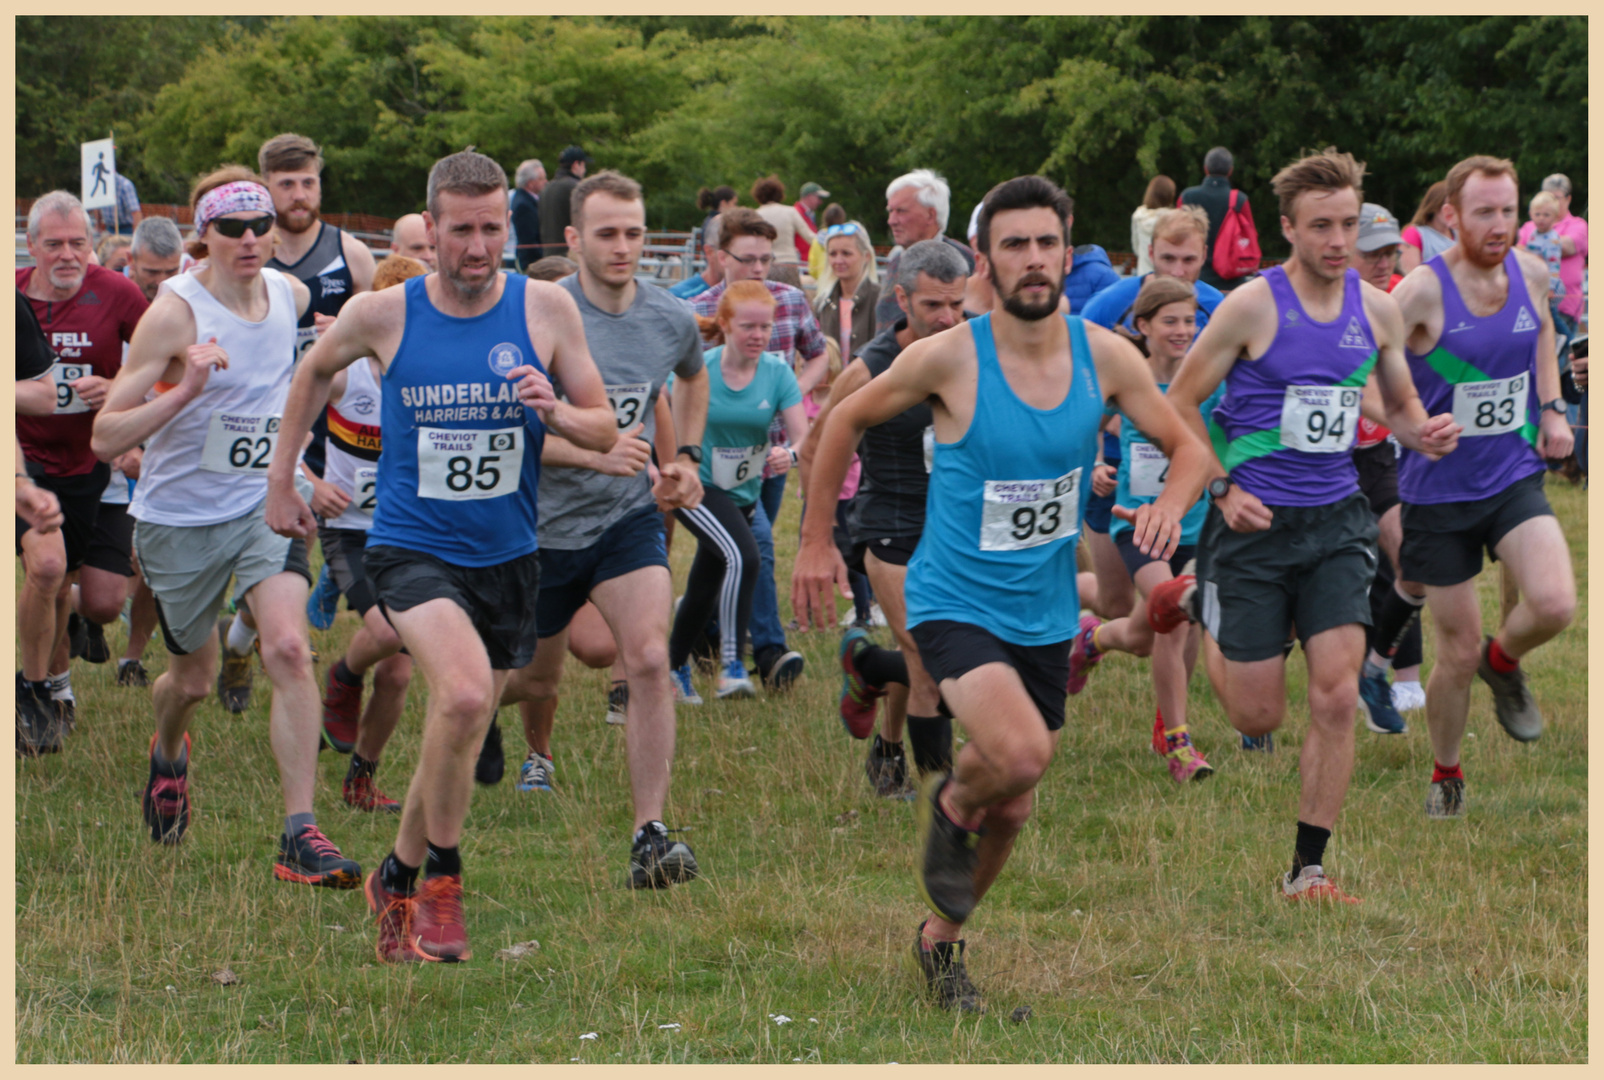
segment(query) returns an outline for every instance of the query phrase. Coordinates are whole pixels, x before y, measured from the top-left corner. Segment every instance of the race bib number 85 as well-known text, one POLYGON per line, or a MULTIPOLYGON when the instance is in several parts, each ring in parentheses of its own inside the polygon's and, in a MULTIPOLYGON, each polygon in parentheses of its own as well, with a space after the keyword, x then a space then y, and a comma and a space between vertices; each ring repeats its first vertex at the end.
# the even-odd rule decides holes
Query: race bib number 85
POLYGON ((986 481, 984 485, 980 545, 982 551, 1022 550, 1078 535, 1081 471, 1077 469, 1055 480, 986 481))
POLYGON ((1454 387, 1452 418, 1463 428, 1462 437, 1499 435, 1520 429, 1526 422, 1526 401, 1528 394, 1528 376, 1524 373, 1511 378, 1459 384, 1454 387))
POLYGON ((454 430, 431 428, 418 428, 418 497, 451 501, 468 501, 494 498, 512 494, 519 489, 524 447, 524 429, 520 427, 501 430, 454 430))
POLYGON ((90 411, 90 407, 69 383, 93 374, 91 366, 86 364, 80 365, 57 362, 52 367, 52 375, 55 382, 56 394, 55 414, 72 414, 90 411))
POLYGON ((264 477, 273 458, 280 427, 280 416, 252 416, 219 411, 212 412, 202 453, 201 470, 264 477))
POLYGON ((1288 386, 1285 393, 1280 431, 1280 442, 1285 447, 1309 453, 1337 453, 1349 451, 1354 443, 1359 417, 1361 390, 1352 387, 1311 386, 1288 386))

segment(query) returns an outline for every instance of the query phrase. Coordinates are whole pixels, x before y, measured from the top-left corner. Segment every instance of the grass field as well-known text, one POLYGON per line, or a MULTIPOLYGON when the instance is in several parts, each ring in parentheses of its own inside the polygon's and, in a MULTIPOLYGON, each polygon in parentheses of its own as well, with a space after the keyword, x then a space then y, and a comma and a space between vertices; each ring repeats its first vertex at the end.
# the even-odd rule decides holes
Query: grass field
MULTIPOLYGON (((912 883, 912 810, 869 793, 861 756, 836 719, 833 635, 801 638, 810 669, 791 697, 682 709, 669 825, 687 827, 705 877, 660 895, 624 888, 631 819, 621 729, 604 726, 606 675, 572 667, 556 733, 557 793, 521 796, 513 787, 522 742, 515 711, 507 710, 509 776, 496 788, 477 790, 463 844, 472 962, 395 968, 378 964, 362 895, 287 886, 270 875, 282 805, 266 732, 266 678, 249 713, 235 718, 209 700, 194 725, 191 830, 178 851, 153 846, 138 813, 151 725, 148 692, 116 688, 111 667, 75 666, 79 727, 63 755, 17 764, 16 1052, 19 1061, 450 1062, 1582 1062, 1587 1060, 1587 536, 1585 493, 1555 481, 1549 491, 1569 537, 1583 599, 1575 625, 1527 665, 1549 725, 1540 743, 1517 745, 1495 724, 1486 687, 1476 686, 1465 756, 1470 812, 1462 821, 1428 822, 1421 811, 1432 762, 1421 713, 1403 738, 1359 733, 1357 770, 1326 866, 1364 904, 1342 909, 1292 907, 1275 890, 1292 848, 1304 712, 1302 653, 1291 664, 1293 703, 1273 756, 1241 754, 1200 671, 1193 682, 1194 737, 1219 770, 1208 783, 1178 788, 1148 747, 1153 697, 1144 662, 1112 657, 1072 705, 1062 743, 1010 865, 969 926, 970 971, 989 1001, 984 1017, 954 1017, 926 1003, 908 950, 921 912, 912 883), (536 939, 540 947, 518 961, 497 958, 497 950, 536 939)), ((346 759, 322 754, 319 823, 368 869, 390 849, 395 820, 350 812, 338 797, 346 759)), ((380 772, 386 790, 399 796, 415 763, 422 694, 416 691, 380 772)), ((357 624, 344 612, 316 644, 331 663, 357 624)), ((789 498, 777 534, 788 571, 799 503, 789 498)), ((1484 615, 1496 617, 1496 571, 1482 576, 1484 615)), ((692 546, 683 531, 674 548, 681 581, 692 546)), ((154 674, 166 665, 158 638, 146 659, 154 674)))

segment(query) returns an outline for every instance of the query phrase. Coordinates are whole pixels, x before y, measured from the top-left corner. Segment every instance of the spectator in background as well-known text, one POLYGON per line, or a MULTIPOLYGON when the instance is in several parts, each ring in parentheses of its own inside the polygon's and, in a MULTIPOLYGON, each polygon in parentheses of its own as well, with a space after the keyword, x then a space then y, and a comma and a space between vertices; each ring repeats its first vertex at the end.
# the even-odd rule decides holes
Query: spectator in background
MULTIPOLYGON (((967 245, 944 235, 948 223, 950 210, 950 189, 943 177, 929 169, 917 169, 893 180, 886 190, 888 222, 894 243, 900 248, 905 249, 920 241, 938 238, 954 248, 964 257, 970 275, 974 274, 975 254, 967 245)), ((876 334, 893 325, 904 316, 891 289, 881 294, 876 310, 876 334)), ((896 280, 901 255, 899 251, 892 254, 885 271, 889 280, 896 280)))
POLYGON ((1406 275, 1417 266, 1453 246, 1455 239, 1453 232, 1441 219, 1441 211, 1447 199, 1447 182, 1443 180, 1435 183, 1428 189, 1410 223, 1401 233, 1403 245, 1400 261, 1400 271, 1406 275))
POLYGON ((807 269, 809 274, 816 282, 820 280, 826 268, 826 255, 822 231, 831 227, 843 224, 847 221, 846 212, 838 203, 830 203, 824 210, 820 218, 820 233, 810 246, 807 258, 807 269))
POLYGON ((393 226, 390 253, 407 257, 423 263, 431 273, 436 269, 436 247, 429 239, 426 221, 418 214, 407 214, 398 219, 393 226))
MULTIPOLYGON (((1570 214, 1572 185, 1564 174, 1552 174, 1542 181, 1541 190, 1553 196, 1558 208, 1558 219, 1553 228, 1558 235, 1561 254, 1559 274, 1565 293, 1557 308, 1555 327, 1562 368, 1565 364, 1569 343, 1576 335, 1584 304, 1583 275, 1588 253, 1588 228, 1586 220, 1570 214)), ((1519 232, 1520 243, 1526 244, 1537 230, 1532 222, 1528 222, 1519 232)))
POLYGON ((1224 295, 1218 290, 1197 280, 1202 269, 1207 231, 1207 218, 1200 207, 1167 208, 1154 216, 1149 245, 1144 253, 1153 269, 1146 275, 1135 275, 1118 279, 1077 310, 1083 318, 1109 329, 1122 329, 1133 342, 1139 337, 1134 325, 1133 311, 1140 289, 1150 276, 1173 277, 1195 285, 1195 327, 1200 333, 1224 295))
POLYGON ((1403 243, 1397 220, 1384 208, 1377 204, 1367 202, 1361 206, 1358 233, 1354 253, 1350 257, 1350 266, 1358 271, 1361 279, 1388 293, 1403 278, 1395 269, 1403 243))
POLYGON ((1161 174, 1153 176, 1147 187, 1142 205, 1136 208, 1132 215, 1131 235, 1132 251, 1138 256, 1134 274, 1141 279, 1154 270, 1149 248, 1152 239, 1154 223, 1161 212, 1173 206, 1176 200, 1176 186, 1171 178, 1161 174))
POLYGON ((721 185, 712 189, 704 187, 699 190, 697 197, 698 206, 705 212, 702 228, 705 232, 709 222, 717 215, 721 214, 737 205, 737 194, 731 185, 721 185))
POLYGON ((540 197, 547 185, 547 177, 543 164, 537 159, 528 159, 519 164, 515 174, 515 188, 510 201, 510 214, 516 247, 516 264, 519 271, 524 271, 532 263, 541 257, 541 228, 540 197))
MULTIPOLYGON (((813 181, 803 183, 799 199, 793 207, 810 228, 816 232, 820 227, 813 216, 822 202, 831 194, 813 181)), ((810 259, 812 247, 817 240, 804 241, 801 236, 796 236, 795 243, 800 260, 806 262, 810 259)))
POLYGON ((571 220, 571 198, 573 190, 584 176, 592 159, 580 146, 570 145, 560 155, 558 172, 543 191, 539 207, 539 233, 544 239, 539 250, 545 255, 567 256, 568 250, 565 240, 565 231, 571 220))
POLYGON ((819 280, 814 304, 821 330, 827 338, 838 343, 842 365, 848 364, 874 336, 874 311, 880 295, 878 271, 874 253, 866 228, 859 222, 828 226, 820 235, 826 245, 827 259, 819 280))
POLYGON ((93 211, 98 228, 102 231, 113 232, 119 235, 130 236, 144 218, 135 186, 126 176, 119 172, 114 174, 117 194, 117 210, 115 216, 109 211, 99 210, 93 211))
MULTIPOLYGON (((1205 177, 1201 184, 1185 189, 1180 196, 1181 205, 1196 205, 1201 207, 1209 218, 1209 227, 1202 269, 1199 280, 1221 291, 1228 291, 1250 278, 1246 277, 1229 280, 1222 279, 1213 270, 1212 261, 1216 240, 1225 215, 1230 207, 1231 188, 1230 179, 1234 166, 1232 154, 1226 148, 1217 146, 1208 151, 1204 160, 1205 177)), ((1238 192, 1237 208, 1251 216, 1251 211, 1246 194, 1238 192)))
POLYGON ((714 214, 703 225, 701 235, 703 257, 705 261, 705 268, 670 287, 670 292, 674 295, 687 300, 719 284, 723 279, 723 264, 719 247, 720 226, 722 215, 714 214))
MULTIPOLYGON (((129 260, 130 235, 112 234, 103 238, 95 248, 96 261, 103 267, 114 272, 122 272, 129 260)), ((1558 251, 1557 242, 1554 249, 1558 251)))
POLYGON ((148 301, 153 301, 162 283, 180 273, 183 257, 183 241, 177 226, 170 218, 152 217, 141 222, 134 232, 130 245, 128 263, 123 271, 141 290, 148 301))
POLYGON ((576 272, 579 266, 573 261, 563 256, 547 256, 530 264, 524 272, 527 277, 540 281, 555 282, 576 272))
POLYGON ((806 243, 800 246, 801 255, 805 256, 808 245, 815 239, 816 233, 809 221, 795 207, 784 203, 785 187, 777 176, 772 174, 755 182, 751 190, 752 197, 758 204, 758 214, 776 230, 776 237, 773 243, 774 262, 778 265, 798 265, 800 261, 798 238, 805 238, 806 243))
MULTIPOLYGON (((1089 300, 1099 292, 1123 280, 1114 269, 1105 250, 1094 243, 1071 248, 1066 260, 1063 294, 1069 302, 1069 314, 1079 314, 1089 300)), ((1073 228, 1073 213, 1066 221, 1066 228, 1073 228)))

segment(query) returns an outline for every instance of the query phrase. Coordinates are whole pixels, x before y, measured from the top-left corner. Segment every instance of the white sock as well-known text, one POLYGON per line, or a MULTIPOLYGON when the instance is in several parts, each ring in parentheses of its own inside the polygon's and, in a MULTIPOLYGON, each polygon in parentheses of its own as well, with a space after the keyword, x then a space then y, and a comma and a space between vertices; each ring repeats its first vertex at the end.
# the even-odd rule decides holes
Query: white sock
POLYGON ((71 674, 69 670, 57 675, 47 676, 46 682, 50 685, 52 700, 75 700, 71 684, 71 674))
POLYGON ((229 651, 236 656, 243 656, 248 654, 257 636, 257 632, 248 626, 241 615, 236 614, 230 626, 227 636, 227 646, 229 651))

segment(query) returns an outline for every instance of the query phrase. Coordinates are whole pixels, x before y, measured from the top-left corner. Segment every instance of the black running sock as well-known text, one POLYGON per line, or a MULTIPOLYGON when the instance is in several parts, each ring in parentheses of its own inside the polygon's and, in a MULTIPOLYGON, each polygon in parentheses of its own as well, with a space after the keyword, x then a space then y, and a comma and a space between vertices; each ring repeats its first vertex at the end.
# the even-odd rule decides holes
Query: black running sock
POLYGON ((362 777, 372 778, 376 772, 377 761, 363 758, 353 751, 351 757, 347 775, 347 781, 362 777))
POLYGON ((901 651, 868 644, 858 652, 855 664, 871 686, 881 690, 889 682, 908 686, 909 680, 906 659, 901 651))
POLYGON ((1420 615, 1425 598, 1404 597, 1395 586, 1385 595, 1373 634, 1376 652, 1389 659, 1395 655, 1405 636, 1420 615))
POLYGON ((427 878, 443 876, 458 875, 462 874, 460 851, 458 847, 444 848, 428 843, 428 854, 423 874, 427 878))
POLYGON ((381 863, 378 871, 380 883, 388 892, 404 895, 412 895, 420 868, 403 864, 392 850, 381 863))
POLYGON ((363 684, 363 677, 352 673, 342 657, 332 669, 332 675, 335 680, 346 686, 360 688, 363 684))
POLYGON ((286 819, 285 835, 294 839, 306 825, 315 825, 315 815, 311 812, 305 812, 288 815, 286 819))
POLYGON ((1331 835, 1331 830, 1315 826, 1299 821, 1297 825, 1297 836, 1294 857, 1291 868, 1294 878, 1300 873, 1303 867, 1313 865, 1321 865, 1326 844, 1331 835))
POLYGON ((916 716, 909 714, 907 718, 906 729, 907 741, 911 745, 917 769, 922 773, 950 771, 952 765, 952 729, 950 719, 940 716, 916 716))

